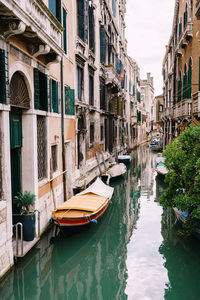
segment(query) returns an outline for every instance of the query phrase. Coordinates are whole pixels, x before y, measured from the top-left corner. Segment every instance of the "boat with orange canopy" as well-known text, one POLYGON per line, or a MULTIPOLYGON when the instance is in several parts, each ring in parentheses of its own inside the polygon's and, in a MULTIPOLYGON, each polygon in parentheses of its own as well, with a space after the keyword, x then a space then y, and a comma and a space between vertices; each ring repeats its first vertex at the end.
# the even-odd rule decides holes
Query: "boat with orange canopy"
POLYGON ((100 178, 97 178, 95 182, 85 190, 66 201, 61 205, 56 208, 52 213, 52 220, 55 225, 65 228, 70 227, 76 227, 86 225, 92 223, 97 223, 97 219, 101 217, 109 206, 110 200, 113 194, 114 189, 111 187, 103 183, 100 178))

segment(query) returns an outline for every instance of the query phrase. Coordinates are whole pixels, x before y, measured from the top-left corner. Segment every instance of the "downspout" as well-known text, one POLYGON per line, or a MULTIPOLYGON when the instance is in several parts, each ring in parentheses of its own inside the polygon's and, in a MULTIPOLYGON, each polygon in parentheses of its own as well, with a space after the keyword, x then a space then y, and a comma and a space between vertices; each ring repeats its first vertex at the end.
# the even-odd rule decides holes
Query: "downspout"
POLYGON ((63 183, 64 201, 68 200, 66 198, 66 177, 65 170, 66 172, 65 163, 65 151, 64 134, 64 109, 63 92, 64 87, 63 84, 63 58, 61 58, 60 66, 61 74, 60 73, 61 77, 61 122, 62 140, 62 155, 63 173, 63 183))

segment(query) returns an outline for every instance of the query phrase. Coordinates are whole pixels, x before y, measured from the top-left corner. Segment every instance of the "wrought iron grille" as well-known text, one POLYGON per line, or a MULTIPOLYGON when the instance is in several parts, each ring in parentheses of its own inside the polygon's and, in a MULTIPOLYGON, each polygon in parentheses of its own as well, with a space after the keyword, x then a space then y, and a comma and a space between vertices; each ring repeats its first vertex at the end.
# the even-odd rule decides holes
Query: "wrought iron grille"
POLYGON ((30 100, 28 90, 24 79, 22 75, 18 72, 16 72, 12 77, 10 84, 10 104, 14 106, 21 107, 27 109, 31 108, 30 107, 30 100))
POLYGON ((46 177, 47 173, 47 154, 46 152, 47 148, 46 143, 47 145, 46 136, 46 122, 45 117, 39 116, 37 116, 37 148, 38 166, 38 180, 40 180, 46 177))

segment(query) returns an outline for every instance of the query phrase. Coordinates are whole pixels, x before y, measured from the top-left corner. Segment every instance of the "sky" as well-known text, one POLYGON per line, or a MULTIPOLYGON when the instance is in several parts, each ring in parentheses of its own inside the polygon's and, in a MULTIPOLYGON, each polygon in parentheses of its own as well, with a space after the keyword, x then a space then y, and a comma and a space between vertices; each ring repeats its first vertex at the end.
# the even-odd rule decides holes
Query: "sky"
POLYGON ((127 10, 126 15, 126 37, 128 41, 128 55, 132 57, 137 62, 140 69, 140 75, 141 79, 146 79, 147 75, 146 75, 149 71, 154 78, 155 96, 162 94, 162 89, 163 85, 162 78, 162 64, 165 53, 165 47, 168 43, 171 35, 174 11, 175 0, 126 0, 127 4, 126 6, 127 10))

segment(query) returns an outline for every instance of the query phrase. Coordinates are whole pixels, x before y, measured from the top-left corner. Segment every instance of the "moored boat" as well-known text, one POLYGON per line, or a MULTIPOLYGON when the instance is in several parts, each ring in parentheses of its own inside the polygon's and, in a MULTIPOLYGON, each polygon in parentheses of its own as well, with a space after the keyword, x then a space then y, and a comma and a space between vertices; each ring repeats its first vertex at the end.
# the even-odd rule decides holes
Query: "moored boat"
POLYGON ((54 224, 60 227, 67 228, 77 227, 85 225, 92 223, 97 223, 97 219, 101 217, 104 213, 108 207, 114 190, 113 188, 103 183, 100 178, 97 178, 95 182, 85 190, 66 201, 52 212, 52 220, 54 224))
POLYGON ((120 177, 124 175, 126 173, 127 169, 125 164, 123 163, 117 163, 119 164, 115 164, 103 173, 102 176, 104 178, 106 178, 106 183, 109 184, 109 181, 120 177))
MULTIPOLYGON (((174 211, 179 222, 181 223, 185 223, 188 215, 188 211, 183 211, 176 209, 178 208, 173 208, 174 211)), ((199 222, 199 227, 196 227, 192 233, 196 238, 200 239, 200 219, 199 222)))
POLYGON ((131 156, 129 155, 119 155, 118 157, 118 161, 119 163, 123 163, 127 164, 130 163, 131 159, 131 156))

